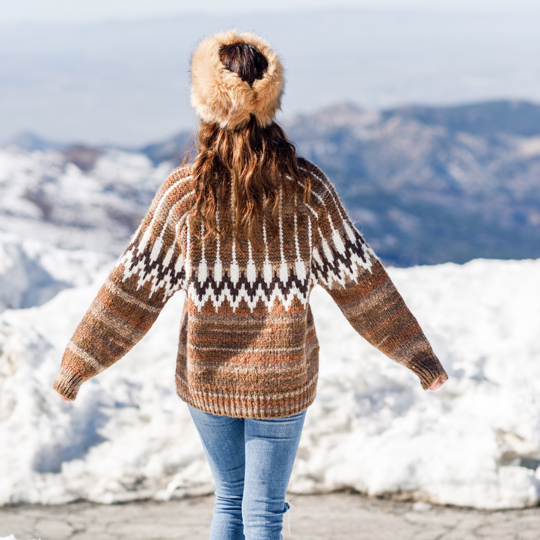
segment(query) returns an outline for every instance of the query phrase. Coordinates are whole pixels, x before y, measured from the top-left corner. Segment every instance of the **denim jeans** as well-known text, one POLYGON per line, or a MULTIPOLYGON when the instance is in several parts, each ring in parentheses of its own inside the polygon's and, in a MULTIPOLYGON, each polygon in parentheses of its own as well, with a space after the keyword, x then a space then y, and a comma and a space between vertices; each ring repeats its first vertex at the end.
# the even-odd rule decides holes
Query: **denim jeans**
POLYGON ((297 452, 307 409, 288 417, 263 419, 239 418, 209 414, 187 404, 202 443, 215 483, 215 504, 211 526, 209 540, 282 540, 283 516, 290 506, 285 497, 297 452))

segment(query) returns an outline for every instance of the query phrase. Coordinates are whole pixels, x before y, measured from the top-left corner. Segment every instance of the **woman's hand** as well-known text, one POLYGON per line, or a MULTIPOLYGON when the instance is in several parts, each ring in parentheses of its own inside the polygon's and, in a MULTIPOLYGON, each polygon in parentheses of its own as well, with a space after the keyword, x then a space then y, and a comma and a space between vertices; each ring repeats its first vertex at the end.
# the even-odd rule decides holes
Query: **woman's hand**
POLYGON ((441 387, 447 379, 448 378, 438 377, 432 384, 428 389, 433 391, 441 387))
POLYGON ((62 400, 67 401, 73 401, 66 398, 66 397, 60 394, 59 394, 62 400))

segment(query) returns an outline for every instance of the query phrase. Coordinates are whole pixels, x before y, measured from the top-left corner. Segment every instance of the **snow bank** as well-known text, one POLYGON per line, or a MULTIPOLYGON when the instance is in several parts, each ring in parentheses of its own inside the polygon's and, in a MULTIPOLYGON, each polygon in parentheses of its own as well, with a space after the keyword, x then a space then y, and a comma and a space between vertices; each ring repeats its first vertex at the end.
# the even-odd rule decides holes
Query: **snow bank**
MULTIPOLYGON (((437 392, 423 391, 416 375, 377 352, 352 330, 328 295, 318 288, 311 297, 321 344, 320 377, 316 401, 309 409, 288 492, 311 493, 350 487, 370 495, 392 494, 437 503, 491 509, 538 505, 540 497, 540 374, 538 329, 540 325, 540 261, 474 261, 462 266, 453 264, 390 270, 392 277, 431 340, 451 378, 437 392)), ((175 353, 183 295, 173 297, 148 335, 121 361, 83 385, 75 402, 64 403, 51 387, 67 341, 105 276, 103 272, 93 285, 63 291, 45 305, 25 310, 7 310, 0 320, 0 503, 66 503, 80 498, 105 503, 145 498, 164 500, 213 492, 212 478, 186 405, 174 394, 175 353)))
POLYGON ((17 309, 41 305, 55 296, 59 291, 69 287, 87 285, 95 279, 96 272, 103 268, 111 262, 111 257, 103 253, 84 250, 64 250, 36 240, 22 239, 8 234, 0 233, 0 312, 7 308, 17 309))
POLYGON ((1 537, 0 540, 17 540, 17 538, 12 534, 9 536, 5 537, 1 537))

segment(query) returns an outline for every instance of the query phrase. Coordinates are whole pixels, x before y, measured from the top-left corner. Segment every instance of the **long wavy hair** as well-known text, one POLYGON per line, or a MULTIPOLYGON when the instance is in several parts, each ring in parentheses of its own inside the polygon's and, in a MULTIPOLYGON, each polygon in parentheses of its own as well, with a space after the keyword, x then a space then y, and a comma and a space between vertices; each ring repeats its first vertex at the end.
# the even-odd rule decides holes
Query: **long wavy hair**
MULTIPOLYGON (((253 244, 260 244, 261 237, 254 231, 261 230, 263 218, 269 241, 276 237, 281 196, 285 200, 299 197, 306 203, 311 202, 311 183, 309 175, 299 169, 295 146, 288 139, 282 128, 274 122, 264 127, 259 126, 253 114, 247 124, 234 130, 227 129, 201 121, 197 136, 197 154, 193 166, 196 197, 194 212, 201 219, 204 226, 204 238, 227 237, 244 232, 253 244), (221 209, 229 206, 229 200, 232 207, 233 219, 219 219, 221 209)), ((220 50, 220 59, 227 69, 235 72, 251 85, 254 80, 262 78, 268 64, 261 52, 252 45, 243 43, 223 46, 220 50)))

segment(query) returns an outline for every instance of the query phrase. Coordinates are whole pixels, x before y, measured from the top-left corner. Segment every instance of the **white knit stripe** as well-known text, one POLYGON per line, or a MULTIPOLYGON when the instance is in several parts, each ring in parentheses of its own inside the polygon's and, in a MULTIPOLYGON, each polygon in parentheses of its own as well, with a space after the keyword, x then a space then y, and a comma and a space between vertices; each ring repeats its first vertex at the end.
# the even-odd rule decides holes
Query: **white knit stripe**
POLYGON ((296 274, 301 281, 305 281, 306 277, 306 270, 305 265, 301 258, 299 243, 298 232, 298 220, 297 216, 298 206, 297 194, 295 192, 294 199, 295 206, 294 219, 294 234, 296 254, 297 258, 295 264, 296 274))
MULTIPOLYGON (((367 262, 364 262, 361 258, 354 254, 350 254, 352 260, 356 263, 351 271, 341 264, 339 270, 339 274, 334 273, 328 276, 328 280, 324 283, 330 288, 334 280, 344 286, 347 275, 357 282, 360 276, 358 269, 360 267, 371 271, 372 261, 377 259, 375 253, 368 244, 363 242, 360 246, 365 256, 367 262)), ((345 253, 345 247, 339 231, 334 227, 327 207, 324 201, 318 193, 312 190, 312 194, 317 197, 325 209, 332 229, 332 240, 337 250, 341 253, 345 253)), ((352 243, 358 244, 358 239, 351 228, 355 228, 350 222, 347 216, 343 217, 341 210, 338 205, 336 205, 340 214, 346 232, 352 243)), ((326 238, 325 238, 318 223, 318 230, 321 240, 321 245, 325 256, 330 263, 334 265, 334 259, 326 238)), ((320 265, 324 264, 316 247, 313 248, 313 256, 320 265)), ((317 179, 322 182, 325 187, 333 196, 332 192, 323 179, 320 178, 316 175, 312 175, 317 179)), ((305 204, 316 217, 318 222, 318 216, 310 206, 305 204)), ((299 183, 304 187, 306 186, 302 180, 298 179, 299 183)), ((310 172, 303 168, 300 168, 310 174, 310 172)))
POLYGON ((113 295, 118 297, 125 301, 134 305, 141 309, 148 311, 155 314, 159 313, 161 310, 161 308, 155 307, 147 303, 140 300, 136 297, 124 291, 119 287, 117 286, 115 282, 110 279, 107 279, 104 285, 113 295))
MULTIPOLYGON (((324 200, 316 191, 312 191, 312 195, 316 197, 320 201, 321 205, 325 208, 325 213, 332 231, 332 239, 337 249, 340 253, 344 253, 345 249, 344 245, 338 230, 333 222, 332 218, 326 204, 324 200)), ((346 223, 341 216, 341 219, 346 229, 347 233, 353 242, 357 241, 347 225, 347 221, 346 223)), ((315 175, 312 176, 318 179, 322 182, 323 181, 315 175)), ((305 188, 305 184, 300 180, 299 181, 305 188)), ((309 174, 311 173, 305 169, 301 168, 309 174)), ((339 208, 337 209, 342 217, 341 212, 339 208)))
POLYGON ((294 231, 295 247, 297 259, 295 260, 300 261, 301 261, 301 257, 300 252, 298 236, 298 226, 297 211, 298 207, 297 202, 297 195, 295 192, 294 199, 295 208, 294 217, 294 231))
POLYGON ((219 201, 216 208, 216 224, 218 233, 216 237, 216 258, 214 266, 214 278, 217 282, 221 281, 223 274, 223 265, 220 256, 220 235, 219 237, 220 228, 219 203, 219 201))
POLYGON ((282 212, 283 192, 282 187, 280 184, 279 195, 279 214, 278 218, 279 222, 279 230, 280 250, 281 262, 279 276, 282 282, 285 283, 288 279, 288 270, 286 262, 284 255, 283 242, 283 227, 282 212))
POLYGON ((257 278, 257 272, 255 264, 253 259, 252 246, 251 242, 248 238, 248 248, 249 256, 246 271, 246 277, 251 285, 253 284, 257 278))
MULTIPOLYGON (((310 257, 310 263, 315 255, 316 250, 314 249, 312 237, 313 235, 311 217, 307 214, 308 224, 308 237, 310 257)), ((310 279, 313 287, 317 284, 317 278, 314 273, 310 271, 310 279)), ((318 257, 318 251, 317 254, 318 257)), ((320 256, 319 259, 320 261, 320 256)))
POLYGON ((175 189, 188 180, 192 179, 192 176, 188 176, 183 178, 182 178, 169 187, 159 200, 156 209, 153 214, 152 219, 143 236, 139 244, 138 251, 141 252, 143 251, 152 235, 152 231, 155 221, 161 210, 161 206, 165 203, 169 194, 175 189))
MULTIPOLYGON (((236 257, 236 240, 233 232, 232 247, 232 259, 230 267, 230 278, 233 284, 237 285, 236 284, 239 280, 240 276, 240 272, 236 257)), ((232 174, 231 175, 231 209, 233 224, 235 219, 234 198, 234 194, 232 174)), ((233 311, 238 307, 238 303, 233 307, 233 311)))
POLYGON ((188 285, 187 294, 199 311, 210 300, 216 311, 219 306, 226 302, 235 310, 243 299, 249 307, 252 313, 260 300, 270 309, 276 299, 283 304, 287 311, 295 297, 304 305, 307 305, 309 298, 309 289, 306 293, 302 293, 296 286, 292 285, 288 293, 284 295, 280 288, 276 283, 268 294, 260 284, 250 296, 244 285, 234 293, 225 285, 220 294, 216 295, 212 285, 208 285, 203 292, 198 292, 193 282, 188 285))
POLYGON ((342 210, 342 206, 341 202, 337 196, 332 188, 328 179, 320 177, 313 172, 309 171, 305 168, 299 167, 299 169, 304 171, 311 175, 320 181, 327 191, 331 196, 335 206, 338 212, 343 223, 348 236, 352 242, 355 242, 356 238, 353 230, 354 226, 350 223, 347 215, 342 210))
POLYGON ((106 324, 114 324, 115 330, 119 336, 128 341, 132 341, 135 337, 144 335, 144 332, 138 328, 133 326, 128 322, 124 320, 118 315, 104 305, 98 297, 88 309, 88 313, 92 314, 95 318, 106 324))
POLYGON ((197 278, 200 283, 203 283, 206 279, 208 274, 208 270, 207 263, 205 256, 205 248, 204 231, 205 233, 204 223, 201 223, 201 260, 199 264, 198 273, 197 278))
POLYGON ((180 217, 177 224, 175 228, 175 238, 178 238, 179 233, 179 229, 184 220, 187 218, 188 213, 186 212, 180 217))
POLYGON ((320 182, 330 194, 343 222, 346 220, 346 217, 341 210, 340 205, 336 199, 336 197, 333 191, 328 184, 330 182, 325 178, 321 177, 315 173, 306 169, 300 166, 299 169, 309 174, 316 179, 320 181, 320 182))
POLYGON ((247 347, 241 346, 233 348, 234 347, 222 347, 200 346, 188 343, 188 348, 199 351, 221 351, 241 353, 284 353, 292 351, 300 351, 304 349, 304 345, 293 347, 285 347, 281 348, 269 347, 247 347))
MULTIPOLYGON (((163 238, 166 232, 170 220, 176 207, 181 204, 189 197, 195 193, 194 189, 184 196, 173 205, 168 213, 164 224, 161 230, 154 243, 150 257, 154 262, 158 258, 161 252, 163 244, 163 238)), ((141 250, 139 247, 139 253, 141 250)))
POLYGON ((72 341, 70 341, 66 347, 73 353, 84 360, 88 364, 92 366, 96 371, 101 372, 108 367, 93 356, 87 351, 78 346, 77 344, 72 341))
MULTIPOLYGON (((268 286, 271 282, 273 277, 273 272, 272 267, 269 260, 269 252, 267 239, 266 220, 266 215, 263 211, 263 239, 265 250, 265 261, 263 267, 263 277, 268 286)), ((263 196, 263 207, 264 209, 264 204, 267 196, 263 196)))
POLYGON ((161 231, 159 237, 160 241, 162 239, 168 227, 169 222, 171 218, 176 207, 183 203, 187 198, 195 194, 195 190, 192 190, 179 199, 171 208, 170 212, 168 214, 167 218, 161 231))
POLYGON ((190 218, 189 213, 186 217, 186 232, 187 236, 186 243, 186 256, 185 260, 186 278, 187 280, 191 279, 191 247, 190 224, 190 218))

